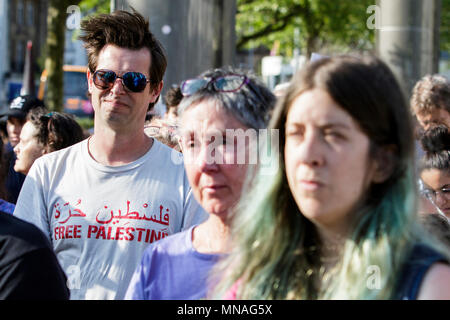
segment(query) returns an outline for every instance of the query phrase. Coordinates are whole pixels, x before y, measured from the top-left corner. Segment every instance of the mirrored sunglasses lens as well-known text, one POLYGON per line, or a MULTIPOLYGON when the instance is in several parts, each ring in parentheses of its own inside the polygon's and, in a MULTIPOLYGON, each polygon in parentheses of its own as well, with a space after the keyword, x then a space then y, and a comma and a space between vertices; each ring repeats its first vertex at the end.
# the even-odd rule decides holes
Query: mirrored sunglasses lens
POLYGON ((106 88, 110 86, 115 82, 116 78, 116 74, 112 71, 97 71, 94 75, 94 84, 95 84, 104 88, 106 88))
POLYGON ((146 76, 142 74, 137 72, 128 72, 123 75, 123 79, 125 86, 129 89, 134 92, 140 92, 144 90, 146 86, 147 82, 146 76))

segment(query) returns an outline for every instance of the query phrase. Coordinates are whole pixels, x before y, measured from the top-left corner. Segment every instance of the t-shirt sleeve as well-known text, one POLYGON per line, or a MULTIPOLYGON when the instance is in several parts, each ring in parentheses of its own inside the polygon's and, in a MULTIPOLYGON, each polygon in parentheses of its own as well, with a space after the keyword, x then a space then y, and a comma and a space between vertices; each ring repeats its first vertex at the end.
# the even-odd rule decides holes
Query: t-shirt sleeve
POLYGON ((66 284, 66 277, 53 253, 50 248, 40 248, 27 253, 9 264, 2 269, 0 280, 1 293, 0 299, 17 300, 68 300, 70 294, 66 284))
POLYGON ((46 202, 45 201, 45 193, 43 189, 43 175, 42 164, 38 158, 31 168, 22 187, 13 215, 18 218, 24 220, 37 226, 47 236, 50 241, 51 238, 50 228, 48 222, 46 202))
POLYGON ((124 299, 125 300, 145 300, 144 293, 144 288, 143 288, 145 281, 145 276, 143 272, 144 267, 143 269, 142 262, 136 269, 132 277, 126 293, 124 299))
POLYGON ((149 300, 148 292, 149 288, 144 289, 151 284, 148 283, 149 279, 152 256, 154 245, 150 245, 144 253, 140 263, 136 269, 132 277, 126 293, 124 299, 127 300, 149 300))

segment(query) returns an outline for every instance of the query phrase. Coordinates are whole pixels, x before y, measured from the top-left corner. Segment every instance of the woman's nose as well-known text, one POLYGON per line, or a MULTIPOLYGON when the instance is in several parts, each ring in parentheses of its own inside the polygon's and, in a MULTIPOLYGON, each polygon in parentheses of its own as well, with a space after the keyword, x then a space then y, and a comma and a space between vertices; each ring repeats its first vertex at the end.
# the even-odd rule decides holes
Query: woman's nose
POLYGON ((17 155, 19 152, 19 147, 20 143, 16 145, 13 149, 14 153, 17 155))
POLYGON ((318 134, 313 132, 310 132, 305 134, 303 141, 299 144, 298 149, 299 155, 299 159, 301 162, 310 166, 322 166, 324 163, 324 159, 323 148, 322 143, 318 134))
POLYGON ((217 171, 220 164, 220 159, 218 159, 219 153, 213 144, 203 142, 198 148, 195 161, 196 161, 198 170, 202 172, 217 171))

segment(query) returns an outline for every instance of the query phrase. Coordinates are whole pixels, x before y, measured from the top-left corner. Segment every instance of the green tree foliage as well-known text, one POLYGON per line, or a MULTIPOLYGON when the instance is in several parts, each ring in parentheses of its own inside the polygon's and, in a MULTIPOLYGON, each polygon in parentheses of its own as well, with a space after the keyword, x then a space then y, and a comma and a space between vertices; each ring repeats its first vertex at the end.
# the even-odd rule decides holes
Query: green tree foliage
POLYGON ((82 13, 84 15, 98 14, 105 13, 109 13, 110 11, 110 5, 111 1, 109 0, 82 0, 79 5, 82 13))
POLYGON ((277 40, 280 44, 280 53, 286 56, 291 56, 294 48, 299 46, 302 53, 308 56, 314 51, 318 51, 326 47, 337 47, 342 51, 367 50, 373 49, 375 31, 367 28, 366 22, 370 15, 367 11, 368 6, 374 4, 374 0, 344 0, 334 1, 312 0, 238 0, 238 10, 236 18, 237 45, 238 49, 244 49, 261 45, 271 48, 277 40))

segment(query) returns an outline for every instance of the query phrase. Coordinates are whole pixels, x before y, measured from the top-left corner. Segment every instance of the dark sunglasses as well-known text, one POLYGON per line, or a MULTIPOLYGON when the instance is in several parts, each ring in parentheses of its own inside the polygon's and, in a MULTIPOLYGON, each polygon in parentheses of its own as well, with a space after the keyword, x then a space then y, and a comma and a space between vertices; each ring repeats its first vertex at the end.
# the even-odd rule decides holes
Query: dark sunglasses
POLYGON ((124 87, 133 92, 142 92, 145 88, 149 81, 144 74, 137 72, 128 72, 124 73, 121 77, 117 75, 114 71, 108 70, 96 70, 93 75, 93 81, 97 88, 104 90, 112 88, 117 78, 121 79, 124 87))
POLYGON ((189 96, 200 90, 205 88, 212 83, 214 89, 219 92, 234 92, 239 90, 243 86, 249 82, 249 80, 246 76, 242 75, 236 75, 232 74, 230 75, 222 76, 214 78, 209 77, 189 79, 182 82, 181 87, 181 91, 184 96, 189 96))

